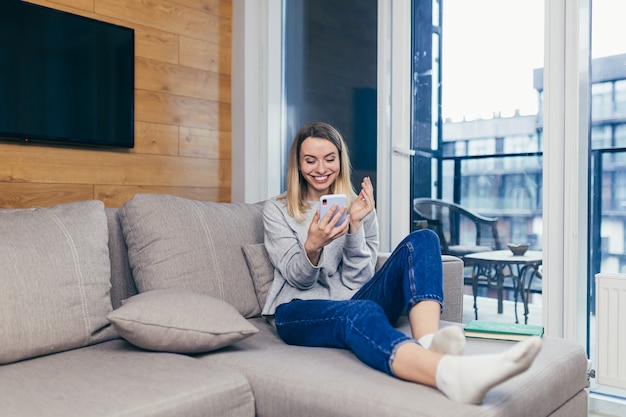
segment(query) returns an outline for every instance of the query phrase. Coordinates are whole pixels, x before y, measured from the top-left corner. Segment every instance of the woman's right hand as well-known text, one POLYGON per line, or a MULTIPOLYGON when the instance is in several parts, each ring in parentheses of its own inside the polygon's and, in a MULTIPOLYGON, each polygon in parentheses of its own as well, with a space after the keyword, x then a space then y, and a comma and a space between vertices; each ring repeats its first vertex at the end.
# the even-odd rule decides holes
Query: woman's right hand
POLYGON ((323 247, 327 245, 334 240, 348 232, 349 224, 349 214, 344 222, 337 227, 336 224, 342 215, 347 211, 347 207, 343 207, 336 212, 338 206, 335 204, 321 220, 319 208, 315 213, 309 227, 307 238, 304 245, 307 256, 313 265, 317 265, 321 256, 323 247))

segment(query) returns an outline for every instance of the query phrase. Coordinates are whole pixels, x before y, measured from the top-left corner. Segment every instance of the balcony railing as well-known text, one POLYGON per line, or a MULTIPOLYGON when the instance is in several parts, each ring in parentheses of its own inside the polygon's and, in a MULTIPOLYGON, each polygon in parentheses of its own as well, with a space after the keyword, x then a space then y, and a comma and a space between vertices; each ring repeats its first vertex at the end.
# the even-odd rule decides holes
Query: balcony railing
MULTIPOLYGON (((438 185, 443 199, 455 202, 485 216, 498 217, 498 230, 503 242, 530 243, 532 249, 542 250, 542 174, 543 152, 520 153, 477 155, 446 155, 442 157, 442 180, 438 185)), ((595 294, 594 275, 599 272, 626 273, 626 147, 592 149, 590 153, 589 244, 589 309, 594 312, 595 294)))

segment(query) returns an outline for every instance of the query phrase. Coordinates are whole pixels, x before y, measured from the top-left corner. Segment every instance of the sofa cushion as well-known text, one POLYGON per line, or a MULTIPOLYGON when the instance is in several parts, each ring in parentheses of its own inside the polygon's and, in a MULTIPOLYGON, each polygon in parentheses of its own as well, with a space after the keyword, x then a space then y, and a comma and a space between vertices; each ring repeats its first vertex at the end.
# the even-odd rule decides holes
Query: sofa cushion
POLYGON ((120 336, 136 346, 149 350, 182 353, 195 353, 212 351, 239 341, 255 333, 259 330, 241 316, 233 306, 216 298, 183 290, 170 289, 151 291, 134 296, 125 301, 121 307, 110 313, 108 317, 120 336))
POLYGON ((243 248, 247 264, 251 274, 256 293, 259 303, 262 308, 265 304, 269 290, 273 282, 274 274, 274 267, 271 262, 267 253, 264 243, 247 244, 243 248))
POLYGON ((182 288, 198 293, 212 296, 232 304, 245 317, 258 316, 261 311, 242 249, 245 244, 263 242, 263 225, 261 216, 262 204, 234 204, 198 201, 167 195, 137 194, 118 211, 128 251, 129 261, 138 291, 143 292, 159 289, 182 288))
POLYGON ((25 209, 1 209, 0 214, 0 304, 3 313, 0 322, 0 363, 6 363, 97 343, 117 337, 106 316, 112 309, 110 297, 110 264, 109 260, 107 219, 102 201, 84 201, 45 208, 25 209))
POLYGON ((0 367, 0 416, 41 417, 199 417, 213 416, 228 417, 253 417, 255 413, 255 403, 249 383, 243 375, 223 365, 203 363, 189 356, 159 352, 145 352, 120 339, 96 345, 29 360, 0 367))

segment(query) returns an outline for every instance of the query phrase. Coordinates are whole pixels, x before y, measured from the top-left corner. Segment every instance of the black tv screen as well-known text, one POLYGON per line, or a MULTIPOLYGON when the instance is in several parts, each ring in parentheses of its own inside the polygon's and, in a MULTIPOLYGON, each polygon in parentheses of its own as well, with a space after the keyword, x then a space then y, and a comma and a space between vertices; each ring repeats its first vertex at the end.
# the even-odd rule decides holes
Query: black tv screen
POLYGON ((16 0, 0 0, 0 139, 27 142, 52 143, 129 148, 134 147, 134 33, 132 29, 16 0))

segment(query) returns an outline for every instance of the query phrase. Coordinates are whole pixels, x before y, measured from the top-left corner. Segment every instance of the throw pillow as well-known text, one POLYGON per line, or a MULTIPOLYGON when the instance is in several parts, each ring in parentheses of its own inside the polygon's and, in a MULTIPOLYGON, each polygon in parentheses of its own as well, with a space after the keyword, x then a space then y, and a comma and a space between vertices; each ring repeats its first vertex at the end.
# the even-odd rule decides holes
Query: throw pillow
POLYGON ((0 309, 2 313, 0 324, 0 364, 8 363, 24 359, 85 346, 111 339, 116 336, 106 317, 112 309, 110 297, 110 269, 107 220, 103 202, 94 200, 59 205, 47 208, 23 209, 0 209, 0 309))
POLYGON ((252 278, 259 303, 262 308, 265 304, 268 292, 273 282, 274 274, 274 267, 271 262, 268 255, 264 243, 257 243, 244 246, 243 249, 252 278))
POLYGON ((128 251, 129 262, 138 292, 145 292, 158 289, 179 288, 221 299, 234 306, 246 318, 258 316, 261 310, 256 297, 252 280, 241 249, 246 244, 259 242, 263 240, 262 204, 234 204, 199 201, 167 195, 137 194, 120 209, 119 216, 128 251))
POLYGON ((136 346, 149 350, 179 353, 197 353, 215 350, 236 342, 255 334, 259 330, 241 316, 235 308, 224 301, 208 296, 184 290, 171 289, 169 290, 156 290, 136 295, 128 299, 117 309, 111 312, 108 317, 120 336, 136 346))

